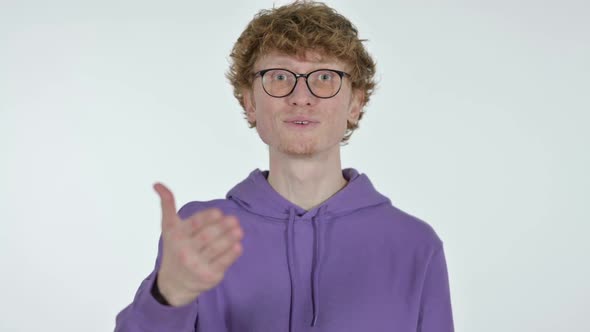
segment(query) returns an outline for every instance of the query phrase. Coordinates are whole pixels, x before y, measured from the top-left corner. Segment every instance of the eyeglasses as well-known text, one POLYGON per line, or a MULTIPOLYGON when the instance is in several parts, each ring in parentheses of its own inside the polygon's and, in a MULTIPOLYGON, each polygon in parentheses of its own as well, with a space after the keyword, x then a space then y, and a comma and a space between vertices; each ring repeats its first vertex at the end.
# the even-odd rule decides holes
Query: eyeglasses
POLYGON ((342 79, 346 76, 350 77, 350 74, 341 71, 330 69, 321 69, 315 70, 306 74, 296 74, 286 69, 278 68, 271 68, 259 71, 254 74, 254 77, 260 76, 264 91, 269 95, 276 98, 281 98, 290 95, 294 90, 298 82, 300 77, 305 78, 308 89, 316 97, 325 99, 334 97, 340 91, 342 84, 342 79))

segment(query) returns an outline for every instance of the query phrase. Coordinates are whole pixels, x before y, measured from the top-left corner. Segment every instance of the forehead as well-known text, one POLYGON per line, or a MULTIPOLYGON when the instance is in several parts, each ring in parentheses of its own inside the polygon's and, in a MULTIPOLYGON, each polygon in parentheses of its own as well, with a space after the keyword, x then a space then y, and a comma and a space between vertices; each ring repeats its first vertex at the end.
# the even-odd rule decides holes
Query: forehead
POLYGON ((292 55, 276 52, 270 52, 260 56, 254 65, 254 72, 266 68, 275 67, 279 67, 288 69, 292 69, 296 71, 305 71, 310 69, 321 68, 337 69, 344 70, 346 65, 341 61, 334 57, 329 56, 316 52, 308 51, 300 55, 292 55))

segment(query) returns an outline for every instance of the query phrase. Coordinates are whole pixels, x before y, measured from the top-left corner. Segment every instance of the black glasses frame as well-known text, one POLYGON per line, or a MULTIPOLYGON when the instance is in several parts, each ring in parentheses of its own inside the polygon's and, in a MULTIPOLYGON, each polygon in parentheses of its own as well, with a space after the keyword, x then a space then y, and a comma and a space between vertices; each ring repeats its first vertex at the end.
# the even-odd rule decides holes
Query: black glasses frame
POLYGON ((341 89, 342 83, 344 77, 351 77, 351 75, 345 72, 333 69, 318 69, 310 72, 306 74, 298 74, 291 71, 287 69, 281 68, 268 68, 254 73, 254 78, 260 75, 262 88, 270 96, 276 98, 283 98, 291 94, 295 89, 301 77, 305 78, 306 85, 311 94, 318 98, 324 99, 328 99, 333 97, 337 95, 341 89), (339 75, 340 79, 340 84, 337 91, 333 95, 326 97, 319 96, 314 93, 309 85, 308 81, 308 77, 314 73, 320 71, 330 71, 335 73, 339 75), (264 86, 263 80, 264 78, 264 74, 272 70, 280 70, 288 72, 295 76, 295 83, 292 88, 288 93, 279 96, 273 95, 268 92, 264 86))

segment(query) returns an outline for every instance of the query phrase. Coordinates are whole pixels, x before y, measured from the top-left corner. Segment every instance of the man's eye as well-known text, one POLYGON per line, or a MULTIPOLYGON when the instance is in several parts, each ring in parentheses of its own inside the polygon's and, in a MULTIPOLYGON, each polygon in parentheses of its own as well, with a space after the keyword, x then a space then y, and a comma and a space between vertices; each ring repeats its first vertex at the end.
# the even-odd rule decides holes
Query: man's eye
POLYGON ((320 75, 319 78, 322 81, 328 81, 332 79, 332 75, 328 73, 324 73, 320 75))
POLYGON ((288 74, 288 73, 281 71, 276 72, 272 73, 272 77, 273 81, 285 81, 289 79, 288 74))

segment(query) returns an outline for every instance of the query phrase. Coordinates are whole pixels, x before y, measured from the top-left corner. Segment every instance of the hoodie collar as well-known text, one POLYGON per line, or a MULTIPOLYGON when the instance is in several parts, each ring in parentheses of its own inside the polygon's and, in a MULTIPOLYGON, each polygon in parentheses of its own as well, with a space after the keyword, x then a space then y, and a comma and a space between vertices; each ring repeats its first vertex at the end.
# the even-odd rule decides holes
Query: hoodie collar
POLYGON ((250 212, 262 216, 287 221, 293 208, 296 216, 303 219, 310 219, 318 213, 320 209, 325 205, 323 214, 334 217, 350 213, 363 208, 378 205, 389 201, 389 199, 376 191, 370 180, 365 174, 361 174, 354 168, 343 169, 342 173, 348 184, 324 202, 308 211, 289 201, 278 193, 275 189, 271 187, 267 179, 269 170, 262 171, 257 168, 250 173, 248 177, 236 185, 227 193, 226 198, 232 200, 250 212))

